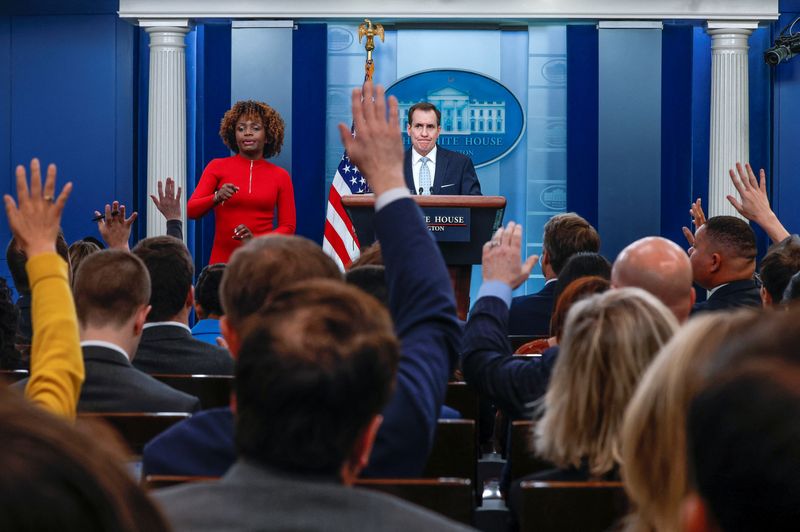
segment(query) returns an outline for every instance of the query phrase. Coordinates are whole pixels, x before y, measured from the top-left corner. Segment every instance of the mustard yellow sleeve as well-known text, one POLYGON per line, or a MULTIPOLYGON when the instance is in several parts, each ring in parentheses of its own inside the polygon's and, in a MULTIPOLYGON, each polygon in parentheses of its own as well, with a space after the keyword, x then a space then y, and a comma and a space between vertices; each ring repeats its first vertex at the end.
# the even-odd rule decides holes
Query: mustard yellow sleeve
POLYGON ((30 377, 24 393, 33 402, 51 412, 71 419, 75 418, 78 399, 84 378, 84 368, 75 307, 68 279, 68 265, 57 253, 47 253, 30 258, 26 265, 32 296, 32 319, 33 337, 30 359, 30 377))

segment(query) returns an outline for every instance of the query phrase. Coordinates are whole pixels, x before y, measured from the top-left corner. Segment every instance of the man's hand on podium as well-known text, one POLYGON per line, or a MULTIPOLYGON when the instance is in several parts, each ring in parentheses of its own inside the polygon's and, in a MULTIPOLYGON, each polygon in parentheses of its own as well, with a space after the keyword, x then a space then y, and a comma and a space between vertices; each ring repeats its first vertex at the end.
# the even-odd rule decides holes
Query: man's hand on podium
POLYGON ((500 227, 491 240, 484 245, 482 259, 483 282, 495 280, 503 282, 515 289, 521 285, 529 276, 539 257, 535 255, 530 256, 525 262, 521 262, 522 226, 512 221, 504 228, 500 227))

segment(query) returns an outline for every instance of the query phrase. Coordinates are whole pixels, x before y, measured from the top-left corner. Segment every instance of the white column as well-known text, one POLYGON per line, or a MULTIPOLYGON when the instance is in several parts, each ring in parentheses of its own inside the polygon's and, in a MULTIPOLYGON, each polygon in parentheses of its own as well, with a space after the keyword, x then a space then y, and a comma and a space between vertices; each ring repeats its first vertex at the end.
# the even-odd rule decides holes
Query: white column
MULTIPOLYGON (((186 137, 186 84, 185 37, 189 30, 188 20, 140 20, 140 26, 145 27, 150 39, 149 99, 148 116, 147 177, 147 193, 157 195, 157 182, 168 177, 174 178, 176 187, 182 188, 182 217, 185 241, 186 237, 186 176, 187 172, 186 137)), ((147 197, 147 237, 166 234, 166 220, 147 197)))
POLYGON ((757 28, 757 22, 741 21, 709 21, 707 30, 712 39, 712 69, 709 179, 709 197, 707 201, 707 216, 726 215, 739 215, 726 199, 726 195, 737 195, 728 175, 729 169, 734 167, 736 162, 749 162, 748 40, 753 30, 757 28))

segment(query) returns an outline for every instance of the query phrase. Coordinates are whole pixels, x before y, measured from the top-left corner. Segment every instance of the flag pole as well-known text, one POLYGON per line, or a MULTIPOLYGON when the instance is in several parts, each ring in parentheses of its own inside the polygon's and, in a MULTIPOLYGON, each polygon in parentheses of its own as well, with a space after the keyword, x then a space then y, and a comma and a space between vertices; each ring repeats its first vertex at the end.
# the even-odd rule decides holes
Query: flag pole
MULTIPOLYGON (((355 229, 341 202, 341 197, 346 195, 370 193, 368 185, 356 166, 352 164, 345 150, 331 184, 329 195, 323 239, 323 249, 337 264, 343 272, 360 254, 360 247, 355 229)), ((384 42, 384 27, 378 23, 374 23, 369 19, 364 19, 364 23, 360 24, 358 28, 358 34, 359 44, 366 37, 365 47, 367 54, 365 65, 365 72, 364 83, 372 80, 374 72, 374 63, 372 53, 375 48, 375 36, 384 42)), ((356 135, 353 125, 351 125, 351 134, 356 135)))
POLYGON ((365 65, 365 78, 363 82, 372 81, 374 70, 374 65, 372 53, 375 48, 374 39, 377 35, 383 43, 384 41, 384 27, 379 23, 373 24, 370 19, 363 19, 366 21, 360 25, 358 29, 358 33, 359 43, 361 43, 363 37, 366 36, 365 49, 367 53, 367 57, 365 65))

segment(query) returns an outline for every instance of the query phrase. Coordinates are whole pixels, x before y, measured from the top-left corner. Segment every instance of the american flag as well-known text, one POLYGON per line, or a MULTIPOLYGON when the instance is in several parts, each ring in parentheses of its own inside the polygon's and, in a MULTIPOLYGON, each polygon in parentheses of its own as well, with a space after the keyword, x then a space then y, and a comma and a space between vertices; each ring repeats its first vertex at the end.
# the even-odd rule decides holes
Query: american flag
POLYGON ((323 250, 332 257, 343 272, 360 254, 358 240, 353 225, 342 204, 341 197, 345 195, 370 193, 366 180, 349 158, 345 150, 334 176, 329 195, 323 241, 323 250))

